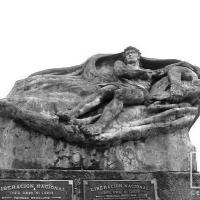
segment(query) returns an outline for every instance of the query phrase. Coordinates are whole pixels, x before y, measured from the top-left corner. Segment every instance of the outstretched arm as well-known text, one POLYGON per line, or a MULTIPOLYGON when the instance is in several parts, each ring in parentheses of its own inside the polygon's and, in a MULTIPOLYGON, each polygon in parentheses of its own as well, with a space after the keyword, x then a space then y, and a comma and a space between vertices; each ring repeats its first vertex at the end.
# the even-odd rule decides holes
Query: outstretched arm
POLYGON ((129 67, 126 65, 121 61, 116 61, 114 65, 114 72, 115 76, 117 76, 119 78, 128 78, 126 79, 138 78, 146 80, 150 77, 150 70, 148 71, 149 70, 139 69, 133 69, 130 67, 129 67))

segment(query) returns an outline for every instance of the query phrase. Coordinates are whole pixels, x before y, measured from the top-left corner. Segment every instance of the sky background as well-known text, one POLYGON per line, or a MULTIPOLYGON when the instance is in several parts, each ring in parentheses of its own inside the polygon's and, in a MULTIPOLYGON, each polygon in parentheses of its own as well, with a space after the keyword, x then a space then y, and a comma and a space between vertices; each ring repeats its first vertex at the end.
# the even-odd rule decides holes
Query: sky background
MULTIPOLYGON (((1 0, 0 3, 0 67, 1 71, 0 76, 0 98, 5 98, 17 80, 22 79, 37 71, 49 68, 64 67, 80 64, 92 55, 99 53, 117 53, 123 51, 124 48, 131 45, 140 49, 143 56, 154 58, 174 58, 187 61, 195 65, 200 66, 200 11, 200 0, 103 0, 1 0)), ((196 148, 200 150, 200 118, 194 125, 190 133, 191 139, 196 148)))

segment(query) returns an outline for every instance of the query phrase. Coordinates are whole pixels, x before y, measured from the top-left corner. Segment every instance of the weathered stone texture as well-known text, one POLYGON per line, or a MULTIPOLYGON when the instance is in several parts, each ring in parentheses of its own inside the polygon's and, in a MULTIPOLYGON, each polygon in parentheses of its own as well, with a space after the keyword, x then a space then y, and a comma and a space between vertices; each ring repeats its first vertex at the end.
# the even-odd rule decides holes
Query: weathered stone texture
MULTIPOLYGON (((94 93, 98 96, 96 92, 106 85, 110 85, 109 79, 113 79, 112 67, 116 59, 121 59, 122 54, 116 55, 97 55, 89 59, 82 65, 70 68, 56 69, 49 70, 37 73, 23 80, 17 81, 15 85, 6 99, 0 101, 0 168, 9 169, 18 168, 49 168, 119 170, 132 171, 189 171, 190 152, 195 150, 191 143, 188 133, 191 126, 199 114, 199 93, 200 73, 198 68, 189 64, 183 63, 176 64, 177 73, 180 78, 179 68, 186 67, 185 71, 194 71, 196 80, 191 83, 184 79, 174 83, 169 81, 170 75, 173 80, 173 73, 164 75, 159 81, 155 79, 150 92, 151 95, 162 100, 171 96, 175 102, 165 101, 159 102, 155 101, 148 104, 125 106, 118 116, 110 122, 109 126, 106 127, 101 134, 97 135, 88 134, 88 124, 80 124, 73 118, 64 120, 58 117, 57 113, 61 111, 70 111, 82 103, 86 103, 88 98, 93 97, 94 93), (185 96, 180 96, 173 87, 169 88, 174 84, 185 96)), ((150 69, 162 69, 167 65, 176 63, 176 60, 150 60, 142 58, 143 66, 150 69)), ((83 116, 83 118, 93 117, 98 114, 102 115, 102 111, 109 103, 113 97, 108 95, 105 101, 83 116)))
POLYGON ((143 141, 129 141, 109 147, 90 147, 90 145, 80 146, 76 144, 72 144, 54 139, 26 129, 25 127, 19 125, 12 121, 1 118, 0 147, 0 168, 8 169, 17 168, 29 169, 34 168, 54 168, 77 169, 99 169, 114 170, 137 171, 189 171, 189 153, 195 149, 191 144, 189 138, 187 129, 180 130, 176 132, 167 134, 161 134, 155 137, 149 138, 143 141))

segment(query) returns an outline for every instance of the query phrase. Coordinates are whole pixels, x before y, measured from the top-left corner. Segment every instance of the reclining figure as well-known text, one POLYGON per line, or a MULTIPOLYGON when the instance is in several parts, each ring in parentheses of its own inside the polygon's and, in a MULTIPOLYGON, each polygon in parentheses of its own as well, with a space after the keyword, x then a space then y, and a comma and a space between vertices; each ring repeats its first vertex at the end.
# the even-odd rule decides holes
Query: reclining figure
POLYGON ((191 91, 191 87, 195 87, 190 84, 190 88, 186 87, 189 93, 184 92, 184 86, 182 86, 183 81, 187 81, 199 83, 197 74, 190 69, 186 67, 181 67, 177 65, 182 63, 180 63, 169 65, 162 69, 154 70, 146 69, 142 68, 140 62, 140 58, 141 54, 139 50, 134 47, 129 47, 124 50, 124 61, 119 60, 115 61, 114 66, 114 76, 116 81, 106 85, 100 89, 93 95, 86 99, 86 101, 82 102, 71 111, 56 113, 62 119, 67 119, 74 118, 78 122, 87 124, 88 123, 92 125, 88 125, 88 132, 93 135, 100 134, 110 123, 113 119, 117 117, 122 110, 124 106, 133 105, 141 105, 143 104, 148 105, 154 100, 158 102, 163 101, 167 101, 171 103, 177 103, 182 101, 187 95, 189 98, 191 91), (158 95, 155 94, 151 95, 150 91, 152 83, 152 79, 158 79, 168 73, 169 81, 168 85, 160 91, 162 95, 158 95), (88 118, 82 118, 85 114, 89 112, 94 108, 106 101, 111 98, 111 102, 106 105, 102 113, 88 118), (171 83, 170 91, 166 91, 167 86, 168 88, 170 83, 171 83), (163 96, 166 92, 167 94, 163 96), (91 123, 95 121, 95 123, 91 123))

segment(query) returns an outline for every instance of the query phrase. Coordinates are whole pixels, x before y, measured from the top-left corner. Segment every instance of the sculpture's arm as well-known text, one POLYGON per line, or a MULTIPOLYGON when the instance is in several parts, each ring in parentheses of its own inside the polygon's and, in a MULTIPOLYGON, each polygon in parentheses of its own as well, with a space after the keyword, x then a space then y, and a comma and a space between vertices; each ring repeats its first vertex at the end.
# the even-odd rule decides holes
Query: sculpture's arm
MULTIPOLYGON (((155 70, 153 70, 153 78, 160 78, 164 76, 168 76, 168 74, 169 70, 173 68, 173 67, 177 67, 177 66, 181 67, 185 67, 191 69, 193 71, 195 71, 197 67, 195 68, 196 67, 184 61, 181 61, 179 62, 168 65, 165 66, 165 67, 155 70)), ((177 80, 177 74, 173 74, 175 75, 172 75, 171 79, 174 79, 171 81, 176 82, 177 80)), ((198 74, 197 71, 196 73, 198 74)), ((179 78, 180 80, 180 77, 179 78)))
POLYGON ((185 67, 193 71, 199 76, 200 76, 200 69, 197 67, 189 63, 184 61, 181 61, 179 62, 168 65, 167 64, 164 68, 156 70, 154 70, 163 74, 163 75, 168 73, 168 72, 171 68, 179 66, 177 67, 185 67))
POLYGON ((116 61, 114 64, 114 72, 115 76, 117 76, 119 78, 124 78, 131 79, 138 78, 146 80, 150 78, 151 74, 150 70, 139 69, 139 70, 132 69, 124 64, 122 61, 116 61))

